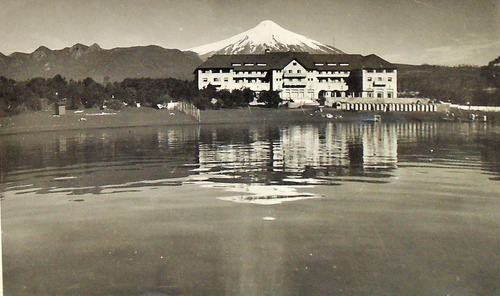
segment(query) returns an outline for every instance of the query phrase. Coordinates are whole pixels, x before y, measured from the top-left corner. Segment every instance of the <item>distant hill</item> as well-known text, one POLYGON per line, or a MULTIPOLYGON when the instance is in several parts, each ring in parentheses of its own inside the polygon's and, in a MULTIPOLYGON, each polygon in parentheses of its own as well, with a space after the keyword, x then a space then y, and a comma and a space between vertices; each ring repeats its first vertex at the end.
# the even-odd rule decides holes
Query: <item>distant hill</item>
POLYGON ((481 105, 500 105, 500 72, 499 57, 483 67, 473 66, 458 66, 452 67, 446 66, 424 65, 397 65, 398 71, 398 90, 401 96, 419 96, 439 100, 465 104, 466 103, 481 105))
POLYGON ((14 53, 8 56, 0 54, 0 75, 20 81, 36 77, 51 78, 58 74, 68 79, 80 80, 90 77, 99 82, 120 81, 126 78, 174 78, 192 80, 194 69, 203 62, 196 53, 174 49, 167 49, 157 46, 143 46, 124 48, 116 48, 108 50, 103 49, 96 44, 89 46, 78 44, 59 50, 52 50, 46 47, 40 47, 32 53, 14 53))
POLYGON ((280 52, 287 51, 297 51, 308 52, 314 54, 342 54, 343 52, 336 48, 308 38, 285 29, 272 21, 268 20, 260 22, 256 27, 226 39, 217 42, 188 49, 189 51, 193 51, 199 54, 201 58, 205 59, 215 54, 229 55, 232 54, 262 54, 267 50, 280 52))

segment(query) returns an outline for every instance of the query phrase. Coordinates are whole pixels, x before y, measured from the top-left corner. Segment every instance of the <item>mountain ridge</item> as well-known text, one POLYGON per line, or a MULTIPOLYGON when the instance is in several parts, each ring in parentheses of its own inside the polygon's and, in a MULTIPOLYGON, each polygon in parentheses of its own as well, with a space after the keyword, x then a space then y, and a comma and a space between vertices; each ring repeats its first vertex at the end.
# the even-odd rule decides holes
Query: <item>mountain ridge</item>
POLYGON ((120 47, 109 49, 103 49, 96 43, 90 46, 78 43, 70 47, 54 50, 41 46, 31 53, 25 53, 15 52, 7 56, 0 53, 0 76, 20 80, 24 80, 39 77, 50 78, 58 74, 68 79, 80 80, 90 77, 97 81, 120 81, 127 78, 164 78, 193 79, 193 71, 202 61, 196 53, 172 49, 168 49, 155 45, 127 47, 120 47))

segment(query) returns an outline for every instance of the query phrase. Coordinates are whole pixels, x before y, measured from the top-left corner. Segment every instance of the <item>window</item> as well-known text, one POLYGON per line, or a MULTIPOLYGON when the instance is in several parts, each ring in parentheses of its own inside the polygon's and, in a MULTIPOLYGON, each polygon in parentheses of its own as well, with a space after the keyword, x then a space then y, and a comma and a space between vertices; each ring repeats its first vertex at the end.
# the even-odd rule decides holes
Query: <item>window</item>
POLYGON ((388 98, 392 98, 393 97, 393 93, 392 92, 388 92, 387 95, 388 98))
POLYGON ((293 70, 288 70, 288 73, 293 73, 293 70))
POLYGON ((388 77, 388 81, 392 81, 392 77, 388 77))
POLYGON ((380 92, 377 93, 377 98, 382 98, 383 94, 380 92))
POLYGON ((368 77, 367 80, 368 81, 372 81, 372 77, 368 77))
POLYGON ((207 78, 203 78, 203 82, 208 82, 208 79, 207 78))
POLYGON ((228 82, 228 80, 229 82, 228 77, 224 77, 224 82, 228 82))
POLYGON ((379 78, 376 80, 381 81, 383 80, 382 77, 377 77, 379 78))
POLYGON ((297 73, 301 73, 301 70, 297 70, 297 73))
POLYGON ((393 73, 393 69, 388 69, 387 68, 386 73, 393 73))
POLYGON ((220 78, 214 78, 214 82, 219 82, 220 80, 220 78))
POLYGON ((298 64, 295 62, 293 62, 293 65, 296 66, 298 64))

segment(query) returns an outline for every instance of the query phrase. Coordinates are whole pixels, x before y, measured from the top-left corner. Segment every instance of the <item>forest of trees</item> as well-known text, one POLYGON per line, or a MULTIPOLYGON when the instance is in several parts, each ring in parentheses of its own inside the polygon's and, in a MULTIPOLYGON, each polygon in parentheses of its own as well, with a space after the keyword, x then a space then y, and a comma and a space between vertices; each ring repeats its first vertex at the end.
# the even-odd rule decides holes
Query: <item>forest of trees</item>
POLYGON ((217 91, 213 86, 199 91, 195 82, 171 78, 163 79, 152 79, 148 78, 134 79, 126 79, 120 82, 109 83, 103 85, 88 77, 82 81, 67 80, 59 75, 49 79, 43 78, 36 78, 20 82, 0 76, 0 116, 11 116, 27 110, 37 111, 52 109, 55 103, 64 103, 68 109, 96 108, 105 105, 109 108, 118 109, 128 106, 135 106, 137 102, 146 107, 151 107, 171 101, 184 101, 191 102, 200 109, 213 109, 247 107, 254 98, 254 92, 247 88, 230 91, 225 90, 217 91))

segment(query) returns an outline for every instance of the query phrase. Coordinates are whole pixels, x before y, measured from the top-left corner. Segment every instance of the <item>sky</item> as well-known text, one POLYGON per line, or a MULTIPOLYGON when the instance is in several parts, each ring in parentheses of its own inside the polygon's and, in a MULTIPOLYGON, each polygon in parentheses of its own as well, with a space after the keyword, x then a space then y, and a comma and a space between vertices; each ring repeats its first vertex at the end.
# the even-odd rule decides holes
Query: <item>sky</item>
POLYGON ((450 65, 485 65, 500 55, 500 0, 311 0, 307 1, 293 0, 249 0, 243 1, 225 0, 9 0, 0 0, 0 52, 6 55, 16 52, 31 53, 42 45, 55 50, 81 43, 87 45, 97 44, 106 49, 135 46, 156 45, 166 48, 186 49, 225 39, 252 28, 264 20, 271 20, 286 29, 337 48, 347 53, 376 54, 393 63, 450 65))

